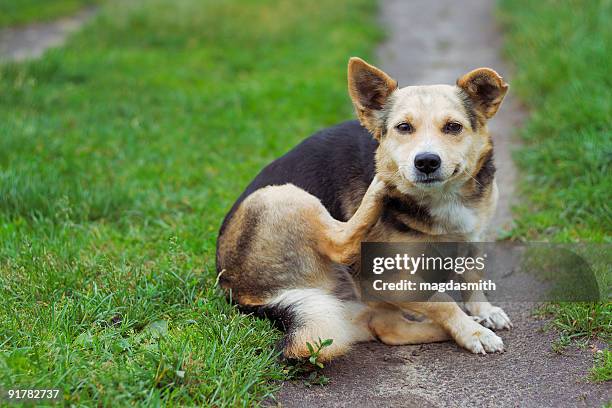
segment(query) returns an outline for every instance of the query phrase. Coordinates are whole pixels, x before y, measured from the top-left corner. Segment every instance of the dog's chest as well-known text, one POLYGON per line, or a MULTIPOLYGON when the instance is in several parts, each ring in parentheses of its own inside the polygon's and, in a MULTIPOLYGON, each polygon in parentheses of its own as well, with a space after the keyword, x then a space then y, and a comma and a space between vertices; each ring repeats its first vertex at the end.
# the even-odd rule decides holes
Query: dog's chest
POLYGON ((452 197, 446 200, 440 200, 434 203, 418 203, 410 200, 390 198, 386 201, 381 218, 367 239, 381 241, 471 241, 478 238, 482 224, 480 215, 476 209, 467 207, 460 201, 452 197))
POLYGON ((439 234, 472 234, 477 228, 479 219, 475 210, 467 207, 462 203, 457 200, 450 200, 431 206, 429 211, 433 221, 432 228, 434 233, 439 234))

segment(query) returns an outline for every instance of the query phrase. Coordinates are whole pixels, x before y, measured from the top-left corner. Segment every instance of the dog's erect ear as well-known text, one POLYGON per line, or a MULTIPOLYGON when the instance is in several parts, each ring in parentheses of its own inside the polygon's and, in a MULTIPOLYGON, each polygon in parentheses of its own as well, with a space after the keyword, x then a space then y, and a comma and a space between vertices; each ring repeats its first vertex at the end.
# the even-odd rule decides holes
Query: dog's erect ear
POLYGON ((479 68, 468 73, 457 80, 457 86, 465 91, 470 98, 474 106, 478 112, 488 119, 494 116, 503 100, 508 89, 508 85, 498 73, 491 69, 487 68, 479 68))
POLYGON ((349 61, 348 68, 348 83, 349 93, 356 110, 359 119, 363 126, 367 128, 376 138, 380 138, 383 132, 384 120, 381 110, 382 111, 391 93, 398 88, 397 81, 394 80, 381 70, 356 57, 352 57, 349 61))

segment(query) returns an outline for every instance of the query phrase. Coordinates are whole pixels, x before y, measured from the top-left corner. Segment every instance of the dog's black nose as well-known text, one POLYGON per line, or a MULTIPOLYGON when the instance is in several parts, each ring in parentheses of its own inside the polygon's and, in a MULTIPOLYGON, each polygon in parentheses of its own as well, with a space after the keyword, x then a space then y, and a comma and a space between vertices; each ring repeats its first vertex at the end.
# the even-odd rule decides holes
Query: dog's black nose
POLYGON ((421 153, 416 156, 414 162, 415 168, 420 171, 426 174, 432 173, 440 167, 441 163, 441 158, 437 154, 431 153, 421 153))

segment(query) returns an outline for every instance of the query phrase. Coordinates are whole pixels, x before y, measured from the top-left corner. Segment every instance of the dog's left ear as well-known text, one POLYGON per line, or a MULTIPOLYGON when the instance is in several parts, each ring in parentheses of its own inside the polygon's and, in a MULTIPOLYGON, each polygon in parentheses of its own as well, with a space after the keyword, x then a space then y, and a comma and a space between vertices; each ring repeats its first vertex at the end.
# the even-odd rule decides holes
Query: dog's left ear
POLYGON ((383 132, 384 121, 382 117, 381 113, 392 92, 398 88, 398 83, 393 79, 381 70, 356 57, 352 57, 349 61, 348 68, 348 83, 349 93, 361 124, 369 130, 375 138, 379 139, 383 132))
POLYGON ((467 93, 478 112, 482 114, 484 118, 489 119, 495 115, 504 98, 508 89, 508 85, 498 73, 491 69, 487 68, 479 68, 468 73, 457 80, 457 86, 467 93))

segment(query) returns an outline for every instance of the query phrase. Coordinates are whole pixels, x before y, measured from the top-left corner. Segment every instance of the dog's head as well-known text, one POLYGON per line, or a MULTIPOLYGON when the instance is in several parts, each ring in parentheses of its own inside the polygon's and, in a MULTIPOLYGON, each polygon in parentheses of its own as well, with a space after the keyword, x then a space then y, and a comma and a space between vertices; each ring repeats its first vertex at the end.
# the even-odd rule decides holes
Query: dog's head
POLYGON ((349 92, 360 121, 380 143, 377 153, 377 172, 381 178, 403 193, 420 195, 437 192, 459 186, 476 176, 486 161, 490 161, 492 146, 485 122, 495 115, 509 87, 496 72, 487 68, 476 69, 458 79, 456 85, 409 86, 399 89, 396 81, 379 69, 370 65, 358 58, 351 58, 348 67, 349 92))

